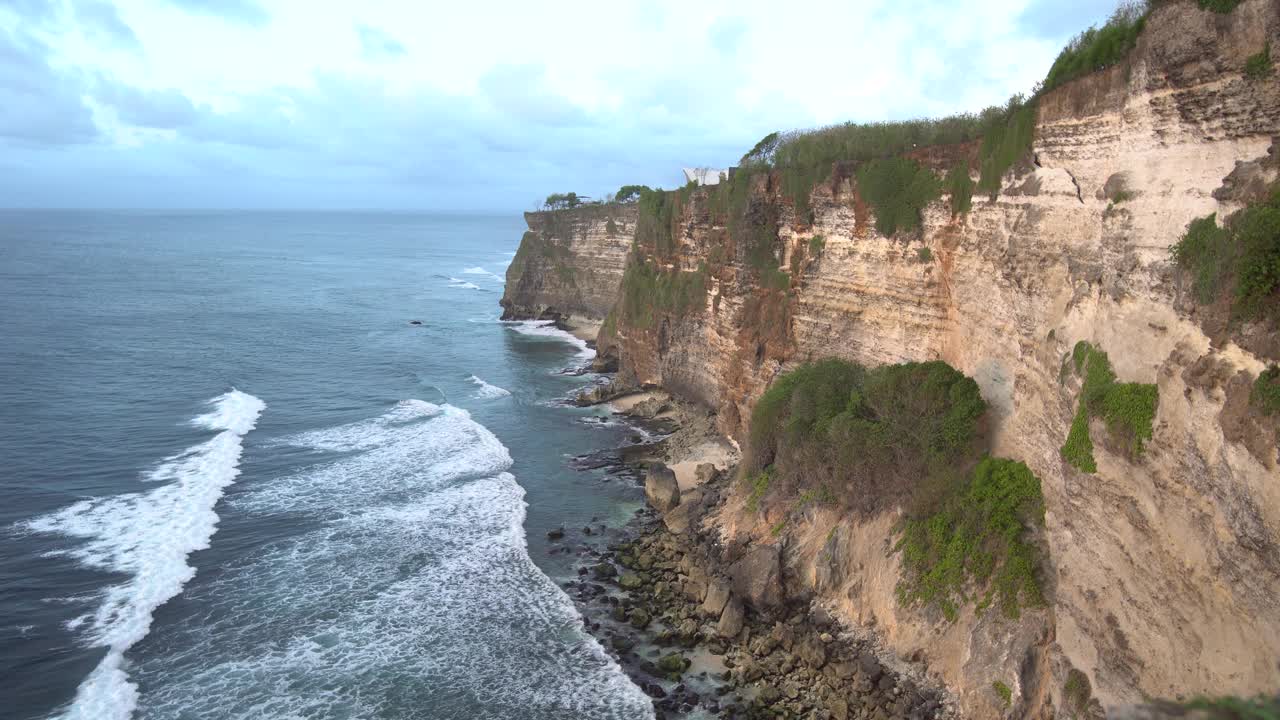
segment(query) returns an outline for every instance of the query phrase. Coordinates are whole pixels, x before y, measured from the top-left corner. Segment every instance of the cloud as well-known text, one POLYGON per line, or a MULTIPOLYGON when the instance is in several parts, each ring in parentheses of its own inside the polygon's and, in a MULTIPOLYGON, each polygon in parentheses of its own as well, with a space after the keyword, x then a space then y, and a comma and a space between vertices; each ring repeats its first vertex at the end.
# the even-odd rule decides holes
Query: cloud
POLYGON ((190 126, 198 120, 200 112, 187 96, 175 89, 143 90, 109 80, 101 80, 94 94, 95 99, 113 108, 121 122, 131 126, 154 129, 176 129, 190 126))
POLYGON ((1104 22, 1117 6, 1117 0, 1078 0, 1072 3, 1063 3, 1059 0, 1036 0, 1024 8, 1018 19, 1019 25, 1033 36, 1063 42, 1084 30, 1089 24, 1104 22))
POLYGON ((732 55, 737 51, 748 29, 747 21, 740 17, 726 17, 717 19, 712 25, 708 33, 711 44, 721 53, 725 55, 732 55))
POLYGON ((134 51, 141 51, 141 43, 131 27, 122 20, 115 6, 98 0, 81 0, 74 6, 76 19, 81 28, 94 39, 103 39, 108 44, 134 51))
POLYGON ((206 15, 220 18, 229 21, 254 26, 262 26, 269 22, 270 16, 263 6, 255 0, 168 0, 169 3, 189 13, 206 15))
POLYGON ((361 51, 365 58, 372 60, 381 60, 398 58, 407 54, 404 45, 383 30, 367 25, 357 25, 356 30, 360 43, 361 51))
POLYGON ((75 74, 55 71, 46 60, 48 48, 32 36, 0 30, 0 109, 0 140, 43 145, 62 145, 88 142, 98 137, 98 130, 89 107, 82 101, 82 82, 75 74))

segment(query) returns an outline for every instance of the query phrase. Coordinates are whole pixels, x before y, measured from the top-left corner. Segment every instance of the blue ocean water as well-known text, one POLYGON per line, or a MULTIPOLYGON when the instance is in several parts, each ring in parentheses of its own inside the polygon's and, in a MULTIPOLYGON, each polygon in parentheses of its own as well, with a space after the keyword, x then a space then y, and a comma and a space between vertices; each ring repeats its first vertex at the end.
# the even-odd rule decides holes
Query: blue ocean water
POLYGON ((653 715, 648 701, 590 636, 556 581, 571 573, 570 558, 549 554, 544 535, 552 526, 581 526, 595 517, 619 526, 641 501, 634 485, 598 473, 570 471, 567 458, 621 441, 625 429, 556 402, 591 379, 560 372, 591 353, 551 327, 496 322, 504 272, 524 227, 519 218, 404 214, 79 212, 0 211, 0 498, 0 718, 139 718, 644 718, 653 715))

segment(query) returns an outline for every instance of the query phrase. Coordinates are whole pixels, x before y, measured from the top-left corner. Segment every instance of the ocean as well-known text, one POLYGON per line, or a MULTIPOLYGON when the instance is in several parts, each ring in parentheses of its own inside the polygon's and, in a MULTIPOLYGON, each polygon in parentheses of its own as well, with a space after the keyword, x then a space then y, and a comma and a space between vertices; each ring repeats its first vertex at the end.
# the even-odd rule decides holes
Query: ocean
POLYGON ((586 345, 545 324, 497 322, 504 273, 524 228, 520 217, 370 213, 1 211, 0 216, 0 459, 0 718, 164 719, 300 718, 652 718, 651 704, 589 634, 559 583, 574 574, 576 558, 550 552, 547 530, 595 523, 621 527, 643 501, 634 481, 568 467, 569 458, 624 441, 629 431, 602 410, 567 407, 562 400, 594 378, 568 372, 592 357, 586 345))

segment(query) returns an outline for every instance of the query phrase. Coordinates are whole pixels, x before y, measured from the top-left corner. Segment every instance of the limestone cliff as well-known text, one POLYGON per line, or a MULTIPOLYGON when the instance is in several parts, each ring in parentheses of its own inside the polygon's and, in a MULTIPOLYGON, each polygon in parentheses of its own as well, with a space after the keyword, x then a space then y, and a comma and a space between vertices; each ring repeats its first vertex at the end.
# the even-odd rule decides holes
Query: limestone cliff
POLYGON ((529 227, 506 274, 506 288, 502 299, 503 319, 603 319, 614 303, 634 234, 637 213, 634 204, 585 205, 574 209, 524 213, 529 227))
MULTIPOLYGON (((1046 606, 1011 620, 966 609, 952 622, 935 612, 901 607, 895 597, 901 558, 891 550, 899 510, 854 519, 814 505, 777 532, 781 508, 753 508, 742 491, 711 519, 728 545, 781 545, 788 592, 816 591, 817 600, 853 627, 870 628, 902 657, 920 657, 959 697, 967 717, 1079 717, 1149 697, 1255 693, 1280 687, 1280 475, 1274 438, 1247 437, 1230 421, 1240 402, 1240 388, 1280 356, 1280 340, 1262 324, 1226 327, 1193 301, 1169 254, 1190 220, 1216 211, 1221 218, 1241 208, 1249 192, 1280 175, 1280 82, 1243 76, 1244 61, 1268 43, 1280 48, 1280 2, 1247 0, 1228 15, 1201 10, 1194 2, 1161 3, 1125 63, 1060 87, 1039 100, 1032 161, 1006 174, 997 197, 975 197, 968 213, 953 213, 946 199, 926 207, 920 232, 891 238, 879 234, 854 177, 838 168, 812 191, 812 218, 798 218, 775 176, 758 175, 750 188, 750 214, 776 228, 773 251, 783 285, 764 286, 749 266, 747 242, 730 231, 707 191, 681 193, 674 217, 674 246, 648 259, 666 272, 698 277, 704 292, 692 310, 658 302, 641 318, 619 314, 600 333, 601 352, 618 357, 622 382, 656 384, 717 410, 721 430, 742 442, 753 405, 777 374, 806 361, 834 355, 868 365, 941 358, 976 380, 989 407, 995 453, 1025 462, 1041 480, 1045 500, 1046 606), (1159 399, 1153 437, 1140 458, 1097 443, 1097 473, 1084 474, 1065 462, 1059 451, 1071 425, 1081 384, 1064 367, 1076 342, 1087 341, 1108 353, 1120 380, 1157 384, 1159 399), (997 680, 1013 689, 1009 708, 992 688, 997 680), (1095 703, 1080 700, 1081 671, 1095 703)), ((975 161, 976 146, 921 150, 919 162, 942 172, 957 159, 975 161)))

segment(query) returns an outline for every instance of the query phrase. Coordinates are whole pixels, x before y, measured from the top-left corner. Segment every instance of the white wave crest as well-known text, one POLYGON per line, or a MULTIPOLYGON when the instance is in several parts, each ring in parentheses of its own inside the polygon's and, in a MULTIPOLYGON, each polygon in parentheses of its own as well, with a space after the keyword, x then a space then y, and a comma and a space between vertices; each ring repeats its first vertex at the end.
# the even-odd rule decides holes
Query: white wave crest
POLYGON ((563 341, 578 348, 577 357, 583 360, 590 360, 596 357, 596 351, 588 346, 587 342, 570 333, 556 327, 553 321, 518 321, 506 323, 508 327, 525 336, 548 338, 563 341))
POLYGON ((502 388, 488 383, 474 375, 470 376, 470 381, 480 387, 474 395, 475 399, 493 399, 508 396, 512 394, 507 390, 502 388))
POLYGON ((581 619, 569 598, 531 562, 526 550, 524 491, 508 471, 513 459, 497 437, 462 410, 448 405, 432 406, 439 412, 403 419, 430 404, 410 400, 381 416, 291 438, 296 444, 361 445, 366 449, 260 483, 233 499, 236 510, 268 521, 279 513, 301 514, 311 522, 305 532, 281 540, 224 572, 202 589, 212 608, 207 621, 169 628, 164 646, 138 660, 137 674, 147 688, 146 707, 149 720, 213 717, 235 720, 270 718, 399 717, 408 706, 440 720, 499 720, 514 717, 652 718, 652 704, 581 627, 581 619))
POLYGON ((454 288, 480 290, 479 286, 467 281, 458 278, 450 277, 448 286, 454 288))
POLYGON ((148 634, 155 609, 181 592, 196 570, 186 562, 190 553, 208 547, 220 519, 213 509, 226 488, 238 477, 243 436, 252 430, 265 405, 260 399, 236 389, 209 401, 214 410, 192 420, 195 425, 221 431, 214 437, 163 461, 147 479, 172 481, 149 491, 83 501, 27 523, 28 530, 83 539, 85 543, 65 553, 89 568, 131 575, 130 580, 104 589, 101 604, 90 616, 72 626, 76 628, 87 625, 87 643, 108 648, 106 656, 81 684, 70 706, 59 717, 68 720, 128 720, 136 706, 138 692, 124 668, 124 652, 148 634))
POLYGON ((491 279, 501 282, 505 282, 505 278, 482 267, 477 266, 464 269, 462 272, 464 274, 485 276, 491 279))

